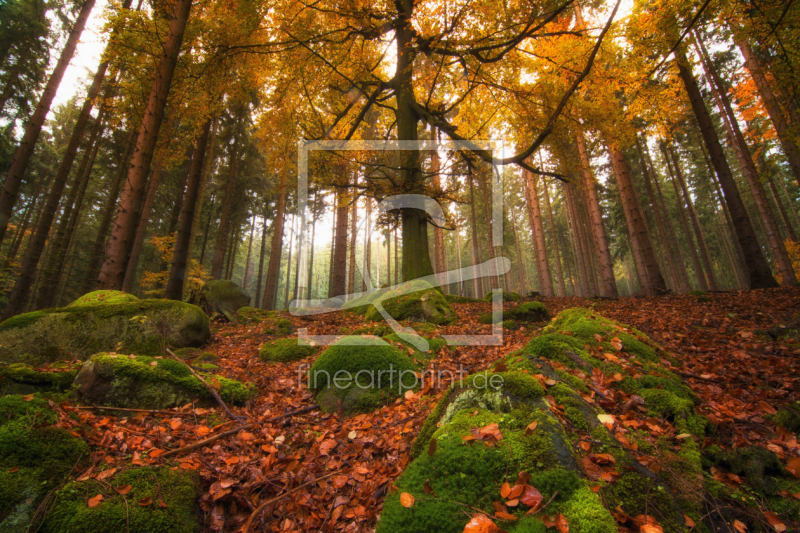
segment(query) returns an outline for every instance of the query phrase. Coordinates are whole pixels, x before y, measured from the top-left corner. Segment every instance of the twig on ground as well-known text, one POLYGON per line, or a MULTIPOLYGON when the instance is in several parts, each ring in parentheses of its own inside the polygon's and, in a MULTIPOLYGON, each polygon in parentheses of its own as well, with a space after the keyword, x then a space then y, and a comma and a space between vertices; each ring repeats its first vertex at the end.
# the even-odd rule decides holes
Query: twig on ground
POLYGON ((201 382, 215 399, 230 418, 244 424, 244 420, 239 417, 232 412, 221 398, 216 390, 201 377, 197 373, 193 368, 175 355, 168 347, 165 351, 170 355, 172 359, 181 363, 189 369, 193 376, 201 382))

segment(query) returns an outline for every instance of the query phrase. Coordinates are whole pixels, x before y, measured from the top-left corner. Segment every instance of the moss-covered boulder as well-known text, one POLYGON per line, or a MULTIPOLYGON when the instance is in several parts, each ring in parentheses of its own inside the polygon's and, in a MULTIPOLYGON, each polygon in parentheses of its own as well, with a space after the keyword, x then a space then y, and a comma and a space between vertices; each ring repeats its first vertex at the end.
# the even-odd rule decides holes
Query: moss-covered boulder
POLYGON ((0 398, 0 531, 12 533, 24 533, 30 524, 36 510, 46 495, 58 486, 74 467, 89 456, 89 449, 84 441, 70 434, 67 430, 48 426, 57 420, 56 414, 42 398, 10 395, 0 398))
POLYGON ((263 328, 262 332, 267 335, 280 336, 292 335, 294 329, 291 322, 287 319, 278 317, 267 319, 263 322, 263 328))
MULTIPOLYGON (((391 317, 398 321, 405 320, 416 322, 428 322, 441 325, 453 324, 458 318, 441 292, 425 281, 417 280, 402 285, 381 295, 380 304, 391 317)), ((375 305, 376 300, 373 299, 365 314, 365 320, 374 322, 384 320, 375 305)))
POLYGON ((399 348, 388 344, 377 345, 373 340, 357 337, 347 337, 328 347, 316 360, 309 371, 308 380, 309 388, 316 393, 316 399, 322 409, 328 412, 340 411, 346 414, 371 411, 396 399, 406 391, 415 388, 418 384, 416 375, 417 365, 399 348))
POLYGON ((482 303, 484 300, 477 299, 456 295, 446 294, 445 299, 450 303, 457 303, 461 304, 468 303, 482 303))
POLYGON ((210 333, 208 318, 200 308, 186 303, 167 300, 148 299, 118 303, 87 303, 60 308, 30 312, 10 318, 0 324, 0 362, 11 363, 26 363, 35 366, 61 359, 84 359, 94 353, 114 350, 146 355, 159 355, 164 347, 200 346, 208 340, 210 333))
MULTIPOLYGON (((550 319, 546 306, 540 302, 526 302, 512 308, 504 310, 499 316, 500 321, 527 322, 544 322, 550 319)), ((479 316, 478 321, 484 324, 493 324, 493 313, 486 313, 479 316)))
POLYGON ((191 302, 200 307, 210 315, 214 313, 227 314, 225 315, 234 313, 241 308, 249 306, 251 297, 243 291, 241 287, 232 281, 226 280, 213 280, 205 283, 198 292, 192 295, 191 302))
POLYGON ((560 314, 540 335, 531 339, 527 346, 500 359, 491 371, 475 374, 453 385, 429 415, 411 449, 412 462, 394 484, 398 490, 388 494, 377 528, 378 533, 424 531, 460 533, 477 509, 482 511, 508 532, 547 531, 540 516, 562 514, 572 532, 613 533, 619 527, 638 531, 637 517, 652 516, 665 532, 688 532, 687 523, 698 522, 696 530, 717 531, 739 519, 752 531, 765 531, 758 501, 766 501, 790 523, 798 514, 777 497, 791 484, 775 455, 764 448, 716 452, 712 463, 748 479, 748 490, 734 490, 715 480, 700 449, 709 427, 704 417, 695 412, 696 397, 668 367, 671 356, 637 330, 607 319, 587 309, 570 309, 560 314), (523 485, 532 506, 503 492, 515 485, 523 485), (546 510, 533 517, 527 512, 538 503, 550 502, 546 510))
MULTIPOLYGON (((74 381, 79 399, 89 404, 125 408, 164 409, 196 402, 206 405, 216 405, 211 394, 183 363, 170 359, 101 353, 93 356, 82 365, 74 381)), ((241 404, 256 395, 255 385, 226 378, 220 375, 206 374, 203 379, 217 387, 222 400, 235 404, 241 404)))
POLYGON ((198 498, 200 494, 199 480, 196 473, 165 468, 134 468, 117 473, 106 481, 113 489, 129 485, 131 489, 124 496, 106 485, 92 480, 69 483, 56 493, 54 502, 40 530, 44 533, 118 533, 125 531, 155 533, 198 533, 203 530, 198 498), (103 494, 103 498, 96 507, 89 507, 86 501, 98 494, 103 494))
MULTIPOLYGON (((515 302, 520 300, 521 296, 518 293, 502 291, 501 296, 502 301, 507 302, 515 302)), ((483 301, 493 301, 493 291, 490 291, 484 296, 483 301)))
POLYGON ((278 314, 274 311, 266 310, 246 306, 238 309, 236 313, 240 321, 245 323, 262 322, 270 318, 274 318, 278 314))
POLYGON ((61 392, 69 390, 77 373, 78 362, 56 362, 50 368, 36 369, 23 363, 17 363, 6 366, 0 366, 0 396, 11 394, 28 394, 36 392, 47 392, 52 391, 61 392))
POLYGON ((78 298, 68 305, 71 306, 81 306, 101 304, 114 304, 136 302, 140 299, 131 294, 126 293, 122 291, 110 290, 98 290, 86 294, 78 298))
POLYGON ((290 338, 278 339, 267 343, 262 346, 259 351, 259 356, 263 361, 270 362, 287 362, 299 360, 315 354, 318 350, 317 346, 300 345, 297 338, 292 337, 290 338))

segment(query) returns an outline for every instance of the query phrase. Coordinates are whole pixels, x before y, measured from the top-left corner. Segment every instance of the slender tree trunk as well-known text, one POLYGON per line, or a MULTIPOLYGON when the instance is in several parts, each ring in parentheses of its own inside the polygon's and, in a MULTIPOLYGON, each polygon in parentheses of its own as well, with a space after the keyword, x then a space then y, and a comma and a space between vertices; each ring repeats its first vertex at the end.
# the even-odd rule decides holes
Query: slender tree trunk
POLYGON ((745 60, 745 66, 755 83, 762 101, 766 108, 778 136, 782 148, 796 181, 800 184, 800 149, 791 134, 791 128, 777 99, 762 69, 757 57, 753 52, 746 38, 742 36, 735 36, 734 39, 745 60))
POLYGON ((797 282, 793 268, 778 228, 773 211, 769 205, 765 190, 759 179, 758 172, 727 95, 725 88, 701 41, 698 38, 696 42, 701 56, 708 81, 718 105, 729 138, 729 142, 734 149, 745 177, 751 189, 761 220, 764 224, 768 242, 781 274, 783 285, 790 286, 795 286, 797 282))
MULTIPOLYGON (((307 289, 306 299, 312 299, 312 289, 314 277, 313 276, 313 272, 315 244, 316 221, 317 203, 319 194, 319 190, 316 190, 314 196, 314 201, 311 213, 312 223, 309 257, 308 276, 309 283, 307 289)), ((363 275, 362 276, 362 291, 364 286, 363 275)))
MULTIPOLYGON (((661 187, 658 174, 653 163, 647 144, 645 142, 644 147, 644 151, 653 179, 657 196, 661 211, 664 213, 665 223, 665 227, 673 255, 672 260, 676 275, 677 280, 678 292, 687 292, 690 288, 689 280, 679 243, 671 222, 669 213, 661 187)), ((669 169, 669 162, 665 155, 665 160, 669 169)))
POLYGON ((588 280, 588 258, 584 252, 584 248, 580 238, 580 220, 578 216, 578 212, 575 206, 575 200, 572 188, 568 183, 565 187, 565 192, 568 217, 572 223, 574 252, 578 261, 579 279, 581 290, 581 296, 591 296, 588 280))
POLYGON ((561 254, 556 236, 556 229, 551 207, 547 184, 543 182, 543 189, 545 204, 545 208, 547 211, 551 228, 551 232, 555 255, 556 273, 559 290, 559 296, 564 297, 566 296, 566 290, 561 262, 561 254))
POLYGON ((714 173, 713 168, 709 168, 711 181, 714 187, 715 197, 719 205, 721 206, 733 247, 737 261, 733 265, 739 268, 736 268, 740 282, 739 287, 746 290, 749 286, 749 281, 744 255, 739 242, 736 236, 735 228, 722 192, 714 173))
MULTIPOLYGON (((13 240, 7 256, 3 263, 2 270, 6 270, 16 257, 19 247, 20 247, 29 226, 31 216, 33 213, 42 191, 43 187, 43 183, 40 183, 35 194, 31 200, 27 208, 23 217, 23 221, 13 240)), ((35 222, 33 226, 37 226, 35 222)))
POLYGON ((219 122, 218 116, 215 116, 213 122, 211 131, 209 135, 203 166, 197 202, 196 212, 191 233, 189 248, 190 258, 191 260, 191 255, 195 253, 197 234, 198 236, 201 221, 201 217, 207 189, 209 171, 214 159, 214 151, 216 144, 216 139, 219 122))
MULTIPOLYGON (((278 279, 283 241, 283 231, 285 211, 287 182, 288 178, 288 169, 285 168, 281 173, 275 217, 273 220, 273 235, 263 297, 262 308, 270 310, 274 309, 277 292, 278 279)), ((288 165, 288 161, 284 162, 288 165)))
POLYGON ((19 76, 22 69, 19 59, 8 71, 7 81, 0 96, 0 114, 4 110, 7 102, 14 93, 14 91, 18 86, 19 76))
POLYGON ((539 278, 539 289, 545 297, 554 297, 554 293, 549 263, 538 195, 536 179, 529 171, 523 169, 523 176, 527 189, 533 237, 535 241, 535 245, 537 270, 539 278))
MULTIPOLYGON (((486 235, 487 245, 489 253, 489 258, 493 260, 496 258, 496 243, 494 243, 492 235, 493 229, 490 207, 491 200, 486 181, 486 177, 482 171, 478 168, 479 181, 483 198, 483 212, 487 230, 486 235)), ((499 277, 493 262, 490 269, 492 288, 500 288, 501 286, 499 277)))
POLYGON ((397 228, 395 227, 393 228, 395 249, 394 259, 395 273, 395 277, 394 281, 395 285, 399 284, 399 266, 398 255, 399 251, 398 244, 398 235, 397 228))
POLYGON ((347 294, 351 295, 355 293, 356 248, 357 236, 357 202, 355 198, 351 205, 349 238, 349 248, 348 273, 347 294))
POLYGON ((662 214, 661 207, 658 202, 654 192, 649 168, 642 149, 642 144, 637 134, 636 141, 636 145, 639 157, 641 162, 642 172, 648 195, 656 221, 661 241, 666 251, 665 256, 665 265, 668 269, 672 282, 672 286, 678 292, 681 286, 674 259, 679 256, 672 249, 671 244, 672 244, 667 231, 664 217, 668 217, 667 213, 662 214))
POLYGON ((291 266, 295 234, 294 236, 295 213, 292 216, 292 221, 290 227, 290 236, 288 246, 288 252, 286 272, 286 279, 284 295, 284 304, 285 308, 288 308, 289 296, 289 290, 292 270, 291 266))
MULTIPOLYGON (((519 290, 521 295, 527 295, 525 266, 525 262, 523 258, 516 226, 516 217, 512 206, 509 212, 512 223, 512 229, 515 243, 516 255, 517 259, 519 290)), ((458 247, 459 260, 460 258, 460 244, 458 247)), ((461 268, 459 263, 459 269, 461 268)))
POLYGON ((460 227, 456 221, 455 226, 455 238, 456 242, 457 262, 459 271, 458 288, 457 294, 460 296, 464 296, 464 286, 463 277, 461 272, 462 266, 462 253, 460 239, 460 227))
MULTIPOLYGON (((36 143, 66 69, 72 59, 78 42, 94 5, 95 0, 86 0, 69 34, 68 38, 54 69, 51 74, 36 108, 27 125, 21 142, 17 149, 2 189, 0 193, 0 245, 3 242, 24 175, 34 151, 36 143)), ((35 272, 23 273, 28 281, 24 288, 20 285, 19 290, 25 293, 20 301, 18 296, 13 303, 10 299, 3 316, 12 316, 22 308, 29 289, 30 282, 33 278, 35 272)), ((53 189, 58 189, 58 184, 54 183, 51 193, 53 189)), ((36 254, 32 252, 31 259, 36 254)))
POLYGON ((105 260, 100 270, 99 281, 100 287, 106 289, 118 289, 122 287, 130 251, 135 235, 137 224, 141 217, 145 181, 149 171, 173 76, 191 7, 191 0, 177 0, 173 6, 168 35, 163 47, 144 113, 121 198, 120 205, 107 247, 105 260))
POLYGON ((123 180, 125 176, 129 158, 135 145, 136 135, 136 130, 131 129, 128 136, 123 154, 118 163, 118 167, 110 187, 106 201, 100 216, 100 223, 81 288, 81 293, 85 295, 97 282, 97 270, 104 256, 106 239, 112 220, 123 180))
POLYGON ((649 296, 662 294, 668 291, 660 270, 647 227, 644 220, 627 163, 621 150, 616 146, 612 145, 609 150, 611 161, 617 181, 629 231, 633 245, 635 262, 640 279, 640 283, 644 293, 649 296))
MULTIPOLYGON (((149 225, 150 218, 163 171, 163 162, 161 158, 157 158, 152 174, 148 182, 146 195, 136 233, 127 266, 125 277, 123 281, 122 290, 129 293, 132 292, 141 253, 149 225)), ((163 148, 166 150, 168 145, 163 148)))
POLYGON ((371 212, 372 206, 370 198, 365 197, 366 209, 366 217, 364 235, 364 255, 362 267, 362 290, 372 292, 372 285, 367 285, 366 278, 371 278, 371 212))
POLYGON ((346 196, 343 192, 337 192, 337 206, 334 249, 332 274, 330 284, 330 297, 336 297, 346 294, 346 287, 347 245, 348 219, 348 208, 346 196))
POLYGON ((581 172, 587 203, 597 261, 599 268, 602 287, 602 296, 609 298, 618 298, 619 296, 613 269, 613 262, 610 255, 609 244, 602 216, 602 212, 596 187, 596 182, 592 172, 584 137, 582 132, 578 131, 575 135, 579 155, 581 172))
MULTIPOLYGON (((481 256, 477 229, 477 219, 475 209, 474 183, 471 171, 468 178, 469 179, 470 197, 470 205, 472 244, 472 255, 473 265, 477 265, 481 263, 481 256)), ((474 298, 481 298, 484 296, 483 283, 483 275, 474 277, 473 285, 475 292, 474 298)))
POLYGON ((224 261, 226 254, 226 248, 228 244, 228 239, 231 227, 231 221, 236 201, 235 189, 237 184, 238 158, 238 148, 235 135, 234 138, 234 144, 230 152, 228 173, 219 224, 210 274, 213 279, 222 279, 223 275, 224 261))
POLYGON ((255 293, 255 298, 254 307, 259 309, 261 300, 261 288, 263 271, 264 259, 266 252, 267 228, 267 223, 266 216, 267 218, 266 207, 263 216, 263 220, 261 238, 261 242, 259 258, 259 264, 256 284, 255 293))
POLYGON ((212 122, 209 118, 204 125, 200 134, 197 138, 188 175, 186 180, 186 184, 176 239, 174 245, 169 277, 164 294, 165 299, 182 300, 187 272, 187 267, 190 256, 190 248, 191 232, 194 222, 203 170, 203 166, 212 122))
MULTIPOLYGON (((438 224, 433 226, 434 242, 434 270, 437 275, 437 281, 440 287, 444 288, 447 280, 445 274, 446 270, 445 261, 444 238, 443 230, 438 224)), ((441 191, 440 168, 440 161, 438 151, 434 150, 431 157, 431 171, 433 175, 433 186, 436 191, 441 191)), ((436 130, 432 138, 436 139, 436 130)))
MULTIPOLYGON (((230 243, 229 250, 226 256, 227 260, 224 279, 229 280, 233 280, 233 273, 235 266, 235 261, 239 246, 241 237, 241 225, 239 222, 238 212, 234 217, 234 225, 233 223, 234 230, 232 238, 230 243)), ((239 202, 237 199, 237 205, 239 202)))
POLYGON ((710 259, 707 246, 705 240, 686 182, 677 157, 672 147, 668 147, 668 151, 673 163, 677 180, 684 198, 697 241, 700 252, 700 256, 703 262, 705 278, 707 282, 708 289, 713 290, 717 290, 718 286, 710 259))
POLYGON ((749 278, 750 288, 765 288, 776 287, 777 283, 773 277, 769 266, 758 243, 756 236, 715 130, 690 66, 683 49, 679 47, 675 53, 679 69, 679 73, 690 99, 691 104, 699 124, 701 132, 724 193, 740 245, 744 253, 749 278))
POLYGON ((253 241, 256 218, 257 217, 253 216, 249 238, 247 254, 246 258, 244 271, 242 279, 242 288, 246 293, 247 287, 251 273, 251 265, 252 249, 253 241))
MULTIPOLYGON (((789 237, 793 242, 798 242, 798 237, 783 201, 775 185, 774 180, 775 179, 771 172, 766 172, 766 178, 769 186, 775 200, 775 202, 781 215, 789 237)), ((779 175, 778 179, 783 179, 779 175)))

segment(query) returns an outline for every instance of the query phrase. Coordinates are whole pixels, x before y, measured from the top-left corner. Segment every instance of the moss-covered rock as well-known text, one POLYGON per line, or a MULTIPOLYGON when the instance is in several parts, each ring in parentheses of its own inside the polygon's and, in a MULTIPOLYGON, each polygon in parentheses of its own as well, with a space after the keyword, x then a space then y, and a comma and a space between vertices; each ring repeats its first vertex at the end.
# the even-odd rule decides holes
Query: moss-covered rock
POLYGON ((444 298, 450 303, 456 303, 460 304, 471 303, 482 303, 482 300, 473 298, 465 297, 464 296, 447 294, 444 298))
POLYGON ((406 391, 417 387, 416 364, 406 356, 404 351, 392 345, 376 345, 372 340, 356 337, 348 337, 328 347, 317 359, 309 371, 309 388, 317 394, 317 401, 324 410, 329 411, 341 410, 347 414, 370 411, 395 399, 406 391))
POLYGON ((258 322, 262 322, 270 318, 275 318, 277 313, 274 311, 259 309, 247 306, 237 309, 236 313, 240 320, 245 323, 258 322))
POLYGON ((261 360, 269 362, 288 362, 298 360, 315 354, 318 350, 316 346, 300 345, 297 338, 291 338, 279 339, 266 343, 260 348, 259 353, 261 360))
POLYGON ((251 297, 243 291, 241 287, 232 281, 226 280, 212 280, 205 283, 197 293, 193 294, 190 301, 194 304, 200 307, 210 315, 214 313, 229 314, 234 313, 241 308, 249 306, 251 297))
POLYGON ((689 294, 693 296, 707 296, 709 293, 705 291, 698 289, 696 289, 689 292, 689 294))
MULTIPOLYGON (((499 321, 506 322, 506 321, 521 322, 543 322, 549 320, 549 314, 545 305, 540 302, 526 302, 512 308, 504 310, 498 317, 499 321)), ((493 324, 493 313, 489 312, 479 316, 478 321, 484 324, 493 324)), ((514 326, 517 324, 508 324, 514 326)))
MULTIPOLYGON (((507 302, 516 302, 522 298, 519 294, 511 292, 502 291, 501 297, 502 301, 507 302)), ((493 291, 490 291, 484 296, 483 301, 492 301, 493 297, 493 291)))
POLYGON ((0 362, 38 365, 61 359, 84 359, 93 353, 116 350, 145 355, 160 355, 164 346, 173 347, 200 346, 210 338, 209 320, 200 308, 186 303, 167 300, 149 299, 122 303, 88 303, 61 308, 31 312, 10 318, 0 324, 0 362))
MULTIPOLYGON (((414 322, 429 322, 441 325, 452 324, 457 320, 457 316, 440 291, 422 280, 416 280, 402 285, 382 295, 380 304, 390 316, 396 320, 406 320, 414 322)), ((370 321, 382 321, 383 317, 374 305, 375 298, 365 313, 365 320, 370 321)))
POLYGON ((102 304, 114 304, 136 302, 140 299, 131 294, 126 293, 122 291, 110 290, 98 290, 85 294, 68 305, 71 306, 80 306, 102 304))
POLYGON ((780 408, 778 412, 775 416, 775 423, 780 426, 783 426, 796 433, 800 432, 800 403, 796 402, 780 408))
POLYGON ((77 365, 65 363, 52 368, 37 370, 30 366, 23 363, 17 363, 6 366, 0 366, 0 396, 10 394, 29 394, 34 392, 57 391, 65 391, 70 388, 77 373, 77 365))
MULTIPOLYGON (((84 363, 74 381, 79 398, 86 403, 123 408, 164 409, 192 402, 213 404, 213 397, 205 387, 183 363, 170 359, 160 359, 144 356, 133 356, 101 353, 92 357, 84 363)), ((256 394, 255 386, 226 378, 220 375, 208 375, 203 378, 211 384, 218 383, 218 391, 223 400, 235 404, 242 404, 256 394)))
POLYGON ((155 533, 193 533, 202 531, 202 515, 197 501, 200 494, 199 481, 196 473, 164 468, 135 468, 118 473, 107 481, 115 488, 130 484, 131 490, 124 497, 115 491, 109 491, 107 487, 92 480, 70 483, 58 491, 53 506, 39 531, 46 533, 117 533, 125 531, 155 533), (95 508, 90 508, 86 503, 87 499, 101 493, 105 496, 95 508), (153 501, 147 505, 140 505, 141 501, 153 501))
POLYGON ((46 494, 56 487, 82 459, 88 458, 89 450, 85 442, 63 429, 46 426, 56 421, 57 417, 46 401, 38 397, 30 398, 17 395, 11 395, 0 398, 0 531, 17 532, 22 533, 26 531, 37 508, 46 494))
POLYGON ((267 335, 282 336, 292 335, 293 329, 292 322, 285 318, 271 318, 264 321, 263 333, 267 335))

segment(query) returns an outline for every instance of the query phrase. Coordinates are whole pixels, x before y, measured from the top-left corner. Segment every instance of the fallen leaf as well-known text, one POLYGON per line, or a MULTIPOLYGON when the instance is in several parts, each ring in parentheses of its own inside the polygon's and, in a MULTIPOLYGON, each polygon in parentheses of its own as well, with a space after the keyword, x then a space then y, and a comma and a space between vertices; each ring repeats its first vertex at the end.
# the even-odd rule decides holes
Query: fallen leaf
POLYGON ((509 496, 511 492, 511 487, 509 483, 505 482, 501 487, 500 495, 506 500, 509 496))
POLYGON ((542 494, 535 488, 529 485, 525 485, 524 491, 520 499, 522 503, 537 510, 543 499, 542 494))
POLYGON ((116 468, 112 468, 103 471, 97 474, 96 479, 99 480, 103 480, 108 478, 112 476, 116 472, 116 468))
POLYGON ((320 455, 327 456, 338 444, 336 440, 328 439, 323 441, 320 445, 320 455))
POLYGON ((694 520, 687 515, 684 515, 685 523, 686 527, 692 528, 695 527, 696 524, 694 520))
POLYGON ((413 506, 415 502, 415 497, 411 494, 406 492, 402 492, 400 496, 400 502, 403 507, 409 508, 413 506))
POLYGON ((501 529, 488 517, 482 514, 475 514, 465 527, 462 533, 505 533, 505 531, 501 529))
POLYGON ((97 495, 91 498, 89 498, 88 503, 88 507, 90 508, 94 508, 98 506, 103 499, 104 499, 102 494, 97 494, 97 495))
POLYGON ((434 438, 432 438, 429 444, 428 451, 428 455, 431 456, 435 454, 437 447, 437 440, 434 438))
POLYGON ((116 488, 116 491, 121 495, 126 495, 132 490, 132 486, 129 484, 127 484, 120 487, 116 488))
POLYGON ((146 498, 143 498, 138 501, 138 505, 141 506, 145 507, 150 505, 153 503, 152 498, 148 497, 144 497, 146 498))
POLYGON ((737 519, 738 520, 734 520, 734 528, 740 533, 745 533, 747 530, 747 526, 743 523, 737 519))
POLYGON ((534 432, 538 425, 538 421, 534 421, 526 427, 525 434, 526 436, 530 436, 534 432))
POLYGON ((766 518, 770 525, 774 528, 777 533, 784 533, 787 529, 787 525, 783 524, 780 518, 773 512, 765 512, 764 514, 766 518))
POLYGON ((787 462, 786 466, 786 470, 796 477, 800 477, 800 457, 791 457, 787 462))
POLYGON ((10 473, 14 473, 18 471, 19 471, 20 467, 16 466, 18 467, 13 467, 6 472, 10 473))

